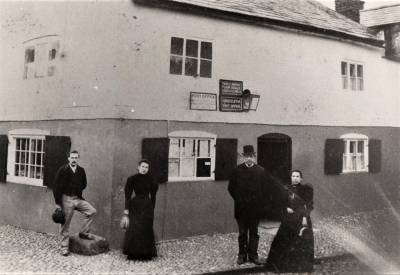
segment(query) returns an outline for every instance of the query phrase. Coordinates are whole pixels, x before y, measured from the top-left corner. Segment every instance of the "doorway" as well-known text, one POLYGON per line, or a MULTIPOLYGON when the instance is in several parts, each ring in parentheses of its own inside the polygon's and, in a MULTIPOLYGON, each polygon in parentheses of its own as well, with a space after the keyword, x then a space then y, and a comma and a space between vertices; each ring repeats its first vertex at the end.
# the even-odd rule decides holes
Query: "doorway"
MULTIPOLYGON (((258 145, 257 160, 258 164, 264 168, 267 172, 275 178, 282 184, 290 184, 290 179, 289 174, 292 167, 292 142, 290 137, 284 134, 276 133, 270 133, 258 137, 257 144, 258 145)), ((263 218, 276 221, 280 220, 281 214, 283 207, 283 194, 282 189, 279 184, 272 185, 270 193, 271 205, 265 205, 265 209, 263 214, 263 218)))

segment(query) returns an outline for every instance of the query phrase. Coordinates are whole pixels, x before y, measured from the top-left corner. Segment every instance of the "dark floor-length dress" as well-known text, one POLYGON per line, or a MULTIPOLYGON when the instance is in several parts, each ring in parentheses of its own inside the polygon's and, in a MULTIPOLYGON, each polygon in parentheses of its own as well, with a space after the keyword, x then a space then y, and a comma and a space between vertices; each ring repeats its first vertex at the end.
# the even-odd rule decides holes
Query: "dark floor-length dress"
POLYGON ((123 253, 127 255, 129 260, 148 260, 157 256, 157 251, 155 245, 155 241, 153 229, 154 210, 158 185, 153 180, 151 176, 147 174, 137 174, 128 178, 125 188, 125 209, 129 209, 129 226, 126 233, 123 249, 123 253))
POLYGON ((292 185, 286 190, 286 196, 285 205, 295 211, 291 214, 286 212, 283 216, 281 224, 271 246, 267 261, 267 266, 277 272, 310 272, 313 270, 314 254, 314 239, 311 220, 310 213, 313 208, 313 190, 312 185, 300 183, 302 184, 292 185), (302 226, 302 220, 305 216, 307 220, 307 227, 302 226), (301 231, 301 236, 298 235, 301 231))

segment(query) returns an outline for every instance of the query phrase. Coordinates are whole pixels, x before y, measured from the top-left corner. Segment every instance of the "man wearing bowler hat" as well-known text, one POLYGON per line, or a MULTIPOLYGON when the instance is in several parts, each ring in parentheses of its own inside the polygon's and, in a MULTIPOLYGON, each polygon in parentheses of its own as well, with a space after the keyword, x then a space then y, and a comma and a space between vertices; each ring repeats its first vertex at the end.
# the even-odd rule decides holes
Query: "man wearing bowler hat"
POLYGON ((244 145, 242 155, 245 161, 233 170, 228 186, 228 190, 234 201, 234 211, 239 230, 239 235, 238 239, 239 247, 239 252, 237 264, 241 265, 248 261, 258 265, 262 264, 258 256, 258 245, 259 239, 258 230, 258 226, 262 212, 264 202, 270 181, 265 172, 264 168, 255 163, 255 152, 252 145, 244 145))

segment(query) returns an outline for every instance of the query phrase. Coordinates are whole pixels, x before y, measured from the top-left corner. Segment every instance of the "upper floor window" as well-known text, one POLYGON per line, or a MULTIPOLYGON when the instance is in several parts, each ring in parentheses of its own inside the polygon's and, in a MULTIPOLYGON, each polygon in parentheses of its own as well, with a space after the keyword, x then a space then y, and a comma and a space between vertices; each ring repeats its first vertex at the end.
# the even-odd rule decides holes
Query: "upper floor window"
POLYGON ((57 36, 52 35, 33 39, 25 42, 25 49, 24 68, 23 79, 41 78, 48 76, 53 76, 56 71, 56 62, 59 56, 60 43, 57 36))
POLYGON ((212 74, 212 42, 191 39, 187 39, 176 37, 171 37, 170 65, 170 74, 174 74, 192 76, 198 76, 202 77, 211 78, 212 74))
POLYGON ((348 62, 342 61, 341 63, 342 89, 361 90, 359 91, 364 90, 363 66, 364 65, 355 63, 351 62, 348 62))
POLYGON ((364 135, 358 134, 347 134, 340 137, 344 142, 343 165, 343 173, 350 172, 368 172, 368 137, 364 135))
POLYGON ((214 179, 215 159, 215 152, 216 136, 208 133, 195 131, 188 131, 182 132, 178 131, 170 134, 169 139, 168 168, 168 180, 174 181, 175 180, 185 180, 208 179, 214 179))

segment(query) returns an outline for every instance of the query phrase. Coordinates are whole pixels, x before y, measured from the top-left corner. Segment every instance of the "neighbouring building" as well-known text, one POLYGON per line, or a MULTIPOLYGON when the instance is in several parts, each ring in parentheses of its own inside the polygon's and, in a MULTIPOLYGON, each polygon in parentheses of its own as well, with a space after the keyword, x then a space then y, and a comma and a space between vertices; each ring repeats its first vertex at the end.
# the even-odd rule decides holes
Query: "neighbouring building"
POLYGON ((396 5, 384 6, 372 9, 364 10, 360 11, 361 23, 362 24, 368 27, 368 29, 371 33, 375 34, 385 40, 385 57, 389 59, 400 62, 400 4, 394 4, 396 5))
POLYGON ((138 161, 143 157, 151 159, 153 174, 160 183, 156 206, 155 228, 158 239, 169 239, 185 236, 237 230, 233 215, 233 203, 227 191, 227 184, 232 168, 240 161, 238 154, 246 143, 256 147, 258 163, 277 177, 287 181, 289 169, 298 168, 304 172, 305 180, 313 184, 315 189, 315 218, 384 208, 399 201, 398 178, 400 171, 400 97, 399 63, 382 57, 385 51, 383 43, 364 26, 312 0, 261 1, 183 0, 135 1, 0 2, 0 61, 2 65, 0 78, 0 222, 38 231, 56 233, 59 228, 49 219, 54 207, 51 186, 55 171, 66 159, 67 152, 72 148, 81 152, 81 164, 87 170, 88 186, 83 196, 97 207, 97 217, 93 225, 94 232, 109 238, 113 247, 119 247, 123 234, 119 222, 124 206, 124 187, 127 177, 135 173, 138 161))

